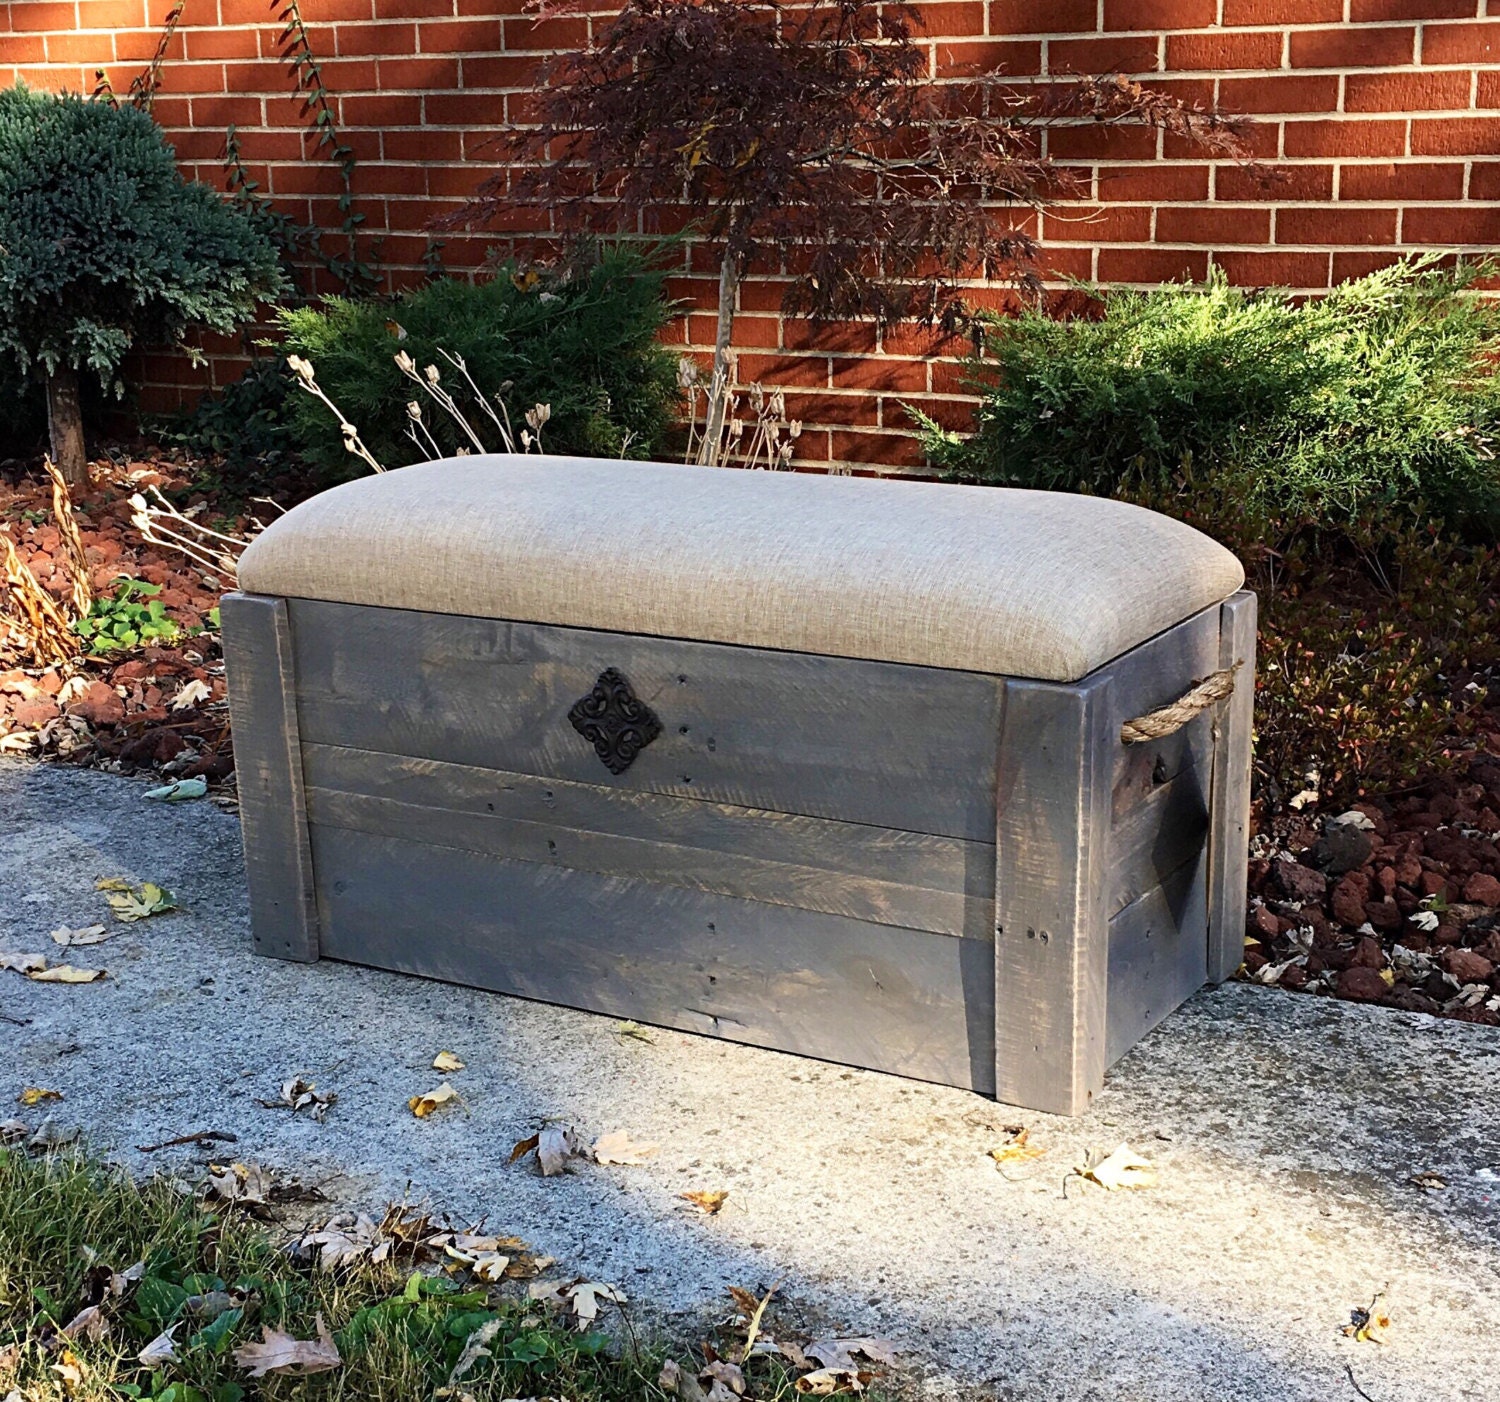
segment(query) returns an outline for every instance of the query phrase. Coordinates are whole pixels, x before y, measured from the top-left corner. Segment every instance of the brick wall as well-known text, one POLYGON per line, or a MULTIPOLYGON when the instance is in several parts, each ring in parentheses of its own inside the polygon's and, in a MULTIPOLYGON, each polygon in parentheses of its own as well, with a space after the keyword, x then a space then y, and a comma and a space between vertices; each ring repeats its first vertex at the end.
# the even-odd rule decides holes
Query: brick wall
MULTIPOLYGON (((1217 265, 1235 282, 1316 290, 1379 265, 1400 251, 1448 246, 1489 252, 1500 240, 1500 0, 931 0, 923 6, 934 74, 955 75, 1000 65, 1019 79, 1086 71, 1127 71, 1174 93, 1254 115, 1253 148, 1286 177, 1265 188, 1231 163, 1205 162, 1174 140, 1139 131, 1079 128, 1051 134, 1051 153, 1086 173, 1094 202, 1046 213, 1037 226, 1057 272, 1124 284, 1202 276, 1217 265)), ((528 80, 542 54, 586 41, 592 21, 580 15, 534 22, 520 0, 302 0, 345 135, 360 158, 355 190, 391 278, 415 275, 427 245, 424 222, 468 196, 484 168, 486 136, 526 117, 528 80)), ((880 338, 863 325, 815 330, 779 315, 775 280, 757 277, 745 286, 736 331, 743 377, 787 388, 790 409, 808 424, 799 445, 803 461, 920 470, 903 400, 961 428, 969 420, 952 348, 911 332, 880 338)), ((189 0, 166 64, 155 112, 190 171, 220 184, 224 127, 234 122, 256 179, 293 218, 337 227, 338 174, 312 152, 300 105, 276 56, 277 28, 266 0, 189 0)), ((13 0, 0 4, 0 82, 90 90, 101 66, 121 92, 151 57, 169 0, 13 0)), ((699 307, 677 332, 696 351, 712 344, 711 259, 673 283, 699 307)), ((144 362, 147 405, 162 405, 204 381, 185 361, 156 357, 144 362)), ((455 268, 478 263, 484 240, 450 240, 443 256, 455 268)), ((244 363, 223 346, 210 372, 221 383, 244 363)))

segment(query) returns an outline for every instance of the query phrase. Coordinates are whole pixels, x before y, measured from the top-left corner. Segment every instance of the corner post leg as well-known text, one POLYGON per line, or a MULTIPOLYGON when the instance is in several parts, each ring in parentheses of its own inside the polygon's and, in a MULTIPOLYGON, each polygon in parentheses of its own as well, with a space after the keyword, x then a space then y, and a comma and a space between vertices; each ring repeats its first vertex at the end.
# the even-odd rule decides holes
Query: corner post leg
POLYGON ((319 958, 319 935, 296 709, 289 614, 284 599, 230 592, 221 601, 221 620, 255 952, 282 959, 310 962, 319 958))
POLYGON ((1220 983, 1234 974, 1243 957, 1249 829, 1257 608, 1256 595, 1240 590, 1221 606, 1219 668, 1238 665, 1234 689, 1215 717, 1210 817, 1208 902, 1209 912, 1207 976, 1211 983, 1220 983))
POLYGON ((996 952, 996 1099, 1052 1113, 1081 1114, 1102 1085, 1106 1064, 1106 1007, 1108 974, 1107 881, 1112 759, 1119 738, 1108 733, 1111 714, 1109 680, 1096 677, 1071 686, 1019 681, 1006 683, 997 801, 996 952))

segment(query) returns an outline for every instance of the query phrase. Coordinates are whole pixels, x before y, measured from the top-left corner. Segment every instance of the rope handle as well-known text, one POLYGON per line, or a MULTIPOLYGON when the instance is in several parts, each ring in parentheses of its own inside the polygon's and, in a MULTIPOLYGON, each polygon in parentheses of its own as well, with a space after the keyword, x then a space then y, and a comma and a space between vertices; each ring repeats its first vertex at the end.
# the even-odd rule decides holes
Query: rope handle
POLYGON ((1234 691, 1235 675, 1242 663, 1236 662, 1233 666, 1216 672, 1190 689, 1175 701, 1135 719, 1122 722, 1120 734, 1122 743, 1131 744, 1163 739, 1179 730, 1204 711, 1230 695, 1234 691))

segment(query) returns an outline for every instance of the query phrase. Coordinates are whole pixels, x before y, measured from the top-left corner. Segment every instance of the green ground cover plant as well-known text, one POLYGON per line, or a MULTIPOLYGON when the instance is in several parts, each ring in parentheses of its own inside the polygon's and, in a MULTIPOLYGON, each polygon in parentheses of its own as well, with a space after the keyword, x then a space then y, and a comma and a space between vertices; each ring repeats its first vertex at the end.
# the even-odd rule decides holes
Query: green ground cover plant
POLYGON ((1500 562, 1494 545, 1500 530, 1500 388, 1492 360, 1500 338, 1500 307, 1475 291, 1488 269, 1423 258, 1402 262, 1303 304, 1281 291, 1252 292, 1213 279, 1206 287, 1168 286, 1149 292, 1091 293, 1087 314, 1055 318, 1038 309, 990 323, 985 356, 970 363, 971 379, 982 396, 973 436, 965 438, 926 422, 927 446, 936 464, 961 480, 1118 496, 1175 516, 1222 540, 1239 555, 1260 601, 1256 761, 1258 797, 1271 811, 1300 794, 1338 805, 1442 767, 1479 732, 1500 658, 1500 562))
MULTIPOLYGON (((355 426, 375 457, 389 467, 433 456, 411 439, 407 403, 420 397, 394 361, 403 351, 420 367, 436 365, 448 386, 464 384, 448 357, 462 358, 478 391, 517 415, 536 404, 550 405, 546 451, 608 457, 661 455, 665 438, 674 428, 678 397, 676 359, 657 337, 675 312, 664 294, 664 272, 653 252, 622 244, 583 249, 553 267, 524 269, 511 262, 480 283, 441 278, 386 302, 329 298, 319 306, 288 309, 280 317, 285 350, 310 362, 323 389, 355 426)), ((326 481, 344 480, 364 470, 345 448, 339 423, 312 397, 298 394, 290 402, 290 425, 304 454, 326 481)), ((427 423, 442 452, 455 453, 469 446, 455 423, 440 414, 427 423)))
POLYGON ((167 1402, 282 1402, 311 1397, 335 1402, 429 1402, 435 1395, 489 1402, 515 1397, 565 1397, 574 1402, 661 1402, 662 1353, 617 1342, 597 1330, 576 1331, 538 1307, 467 1280, 413 1270, 399 1251, 379 1266, 364 1262, 327 1272, 297 1261, 265 1226, 239 1209, 215 1209, 181 1184, 160 1177, 141 1182, 71 1151, 33 1158, 18 1150, 0 1149, 0 1397, 14 1389, 29 1402, 112 1402, 128 1397, 167 1402), (303 1340, 316 1337, 321 1317, 342 1361, 327 1371, 305 1376, 274 1374, 256 1378, 234 1355, 270 1327, 303 1340), (469 1338, 491 1324, 486 1356, 476 1359, 451 1393, 443 1392, 469 1338), (142 1363, 140 1351, 169 1330, 176 1359, 142 1363), (99 1312, 83 1326, 68 1327, 91 1306, 99 1312))
POLYGON ((176 621, 169 616, 159 598, 161 586, 134 579, 122 579, 109 596, 96 598, 85 615, 74 623, 74 632, 87 642, 88 652, 96 654, 128 650, 142 644, 171 644, 181 631, 176 621))

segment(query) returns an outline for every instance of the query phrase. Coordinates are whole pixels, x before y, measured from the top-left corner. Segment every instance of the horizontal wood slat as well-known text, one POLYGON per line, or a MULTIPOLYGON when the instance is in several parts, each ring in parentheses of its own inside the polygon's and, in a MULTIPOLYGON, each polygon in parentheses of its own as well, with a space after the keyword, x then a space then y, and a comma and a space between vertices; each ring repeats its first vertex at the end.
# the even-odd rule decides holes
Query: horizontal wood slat
POLYGON ((313 824, 312 836, 326 956, 582 1008, 600 1013, 992 1093, 994 1048, 993 947, 985 943, 773 906, 675 887, 505 859, 313 824))
POLYGON ((1207 855, 1206 850, 1167 877, 1164 882, 1116 914, 1109 924, 1108 988, 1105 1045, 1106 1063, 1112 1064, 1207 981, 1207 855))
POLYGON ((619 875, 945 934, 992 940, 994 847, 951 839, 458 765, 330 746, 308 745, 303 754, 312 822, 565 868, 619 875))
POLYGON ((1154 888, 1205 848, 1209 829, 1208 776, 1191 767, 1168 782, 1160 785, 1117 820, 1110 832, 1109 877, 1111 892, 1107 909, 1109 919, 1154 888))
POLYGON ((291 600, 298 706, 305 740, 557 778, 629 791, 645 791, 989 843, 994 836, 996 747, 1002 680, 971 673, 362 606, 291 600), (568 722, 566 712, 608 666, 618 668, 659 717, 664 731, 624 774, 612 776, 568 722))

